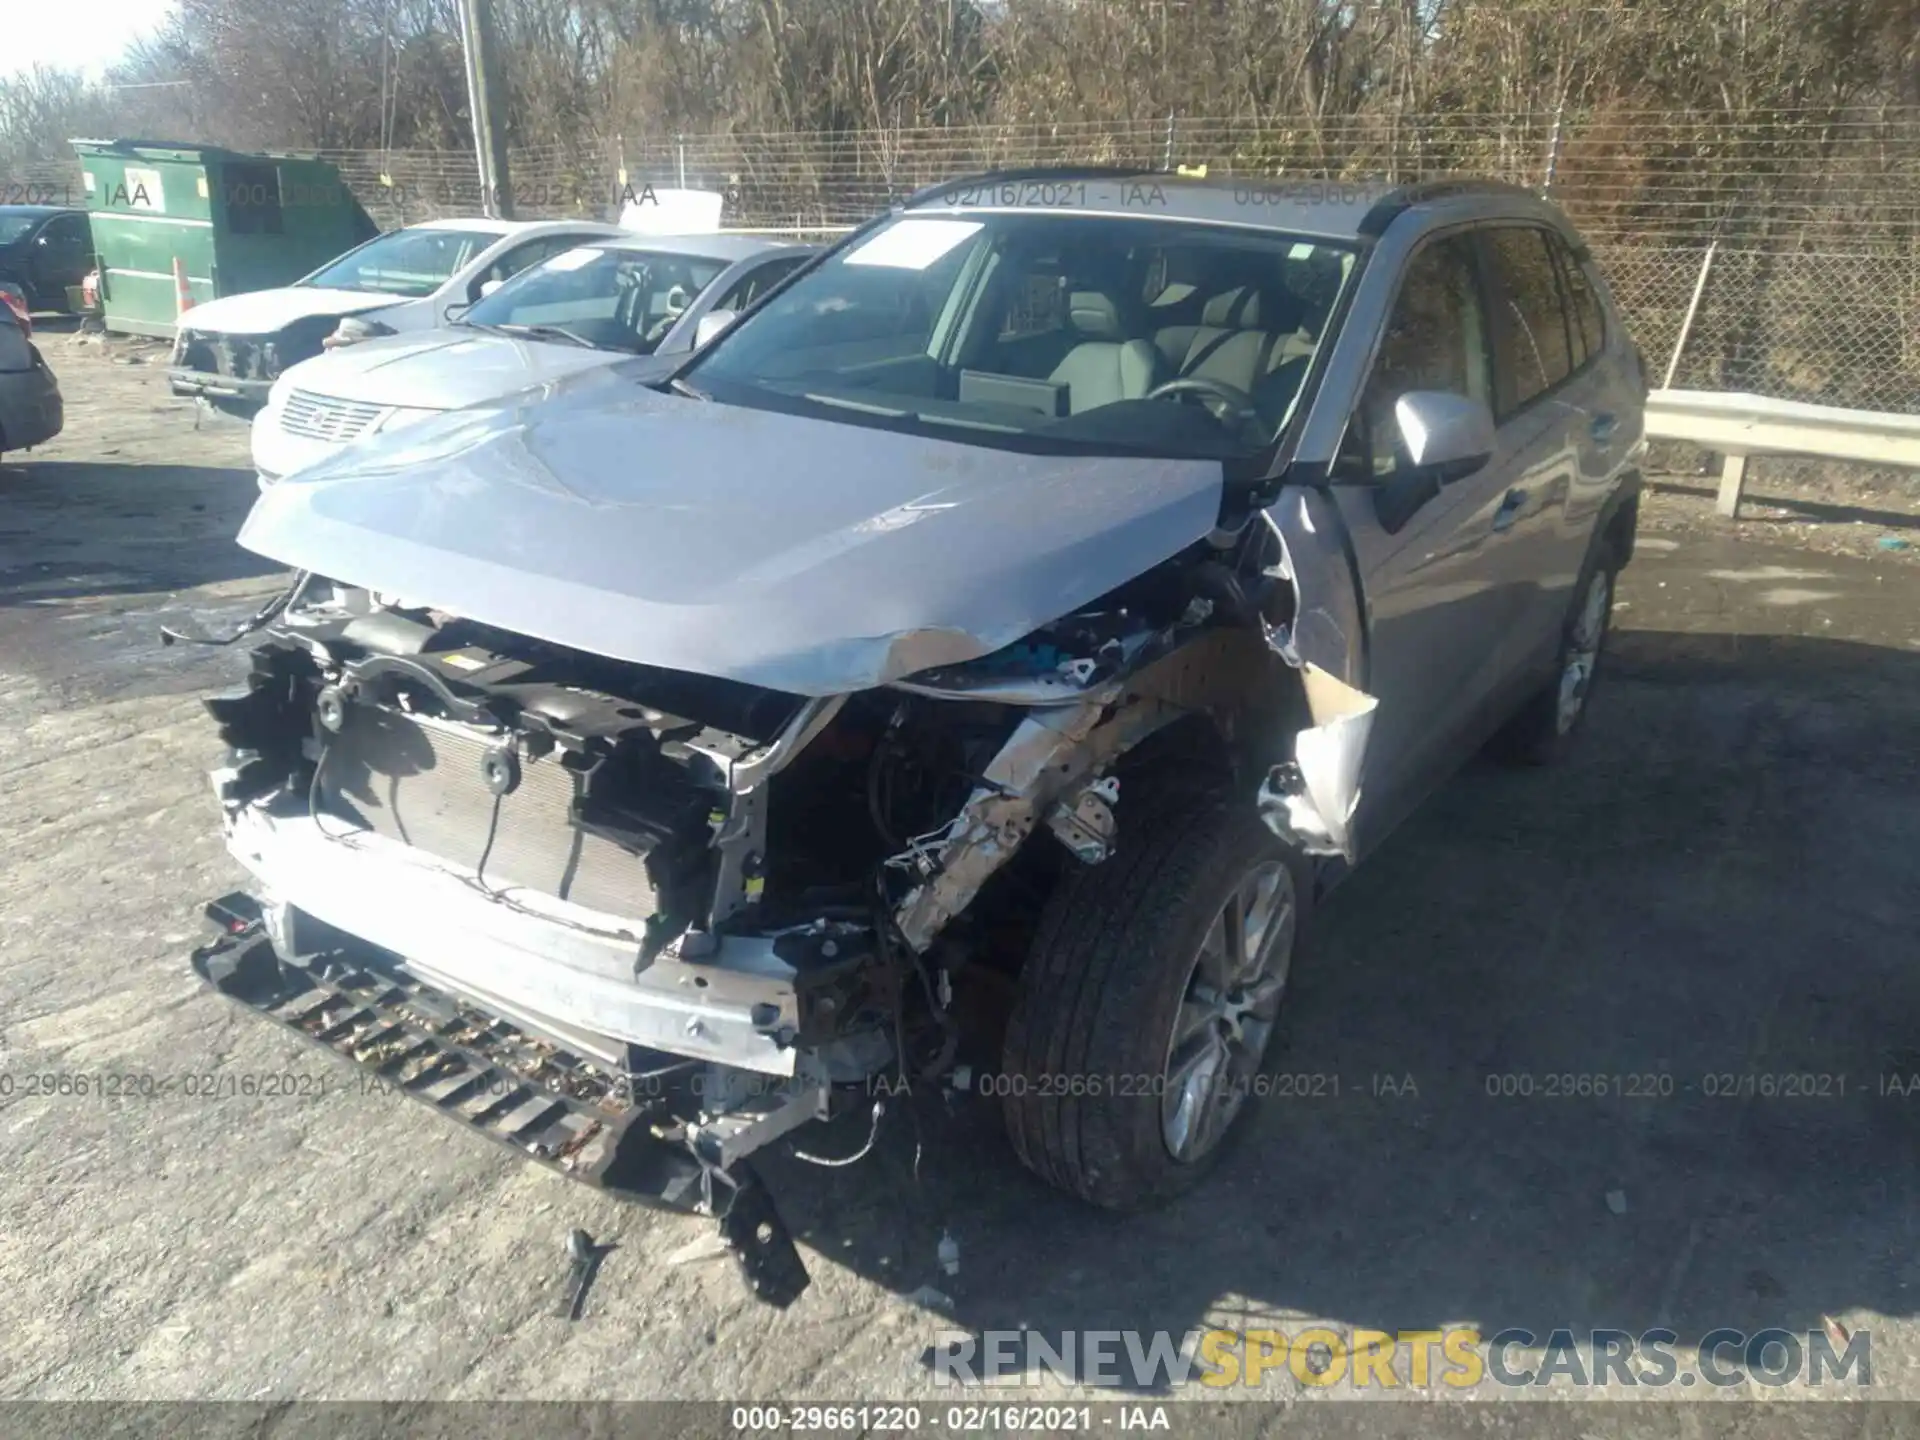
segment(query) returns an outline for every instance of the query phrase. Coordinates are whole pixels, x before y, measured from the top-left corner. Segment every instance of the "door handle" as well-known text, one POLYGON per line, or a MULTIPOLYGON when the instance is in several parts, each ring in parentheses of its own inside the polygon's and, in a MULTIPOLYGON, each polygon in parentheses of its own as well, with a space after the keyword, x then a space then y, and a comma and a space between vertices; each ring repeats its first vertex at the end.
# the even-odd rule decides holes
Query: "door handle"
POLYGON ((1509 489, 1492 519, 1492 530, 1503 531, 1511 526, 1520 514, 1528 498, 1528 492, 1520 488, 1509 489))
POLYGON ((1593 440, 1602 447, 1610 445, 1617 428, 1617 418, 1611 413, 1597 415, 1593 420, 1590 429, 1593 440))

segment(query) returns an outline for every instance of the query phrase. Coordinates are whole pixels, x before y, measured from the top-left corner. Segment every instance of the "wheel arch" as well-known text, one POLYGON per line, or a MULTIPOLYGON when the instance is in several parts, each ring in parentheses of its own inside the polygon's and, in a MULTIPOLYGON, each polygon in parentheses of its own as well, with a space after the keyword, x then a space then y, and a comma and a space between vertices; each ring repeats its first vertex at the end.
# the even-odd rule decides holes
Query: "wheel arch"
POLYGON ((1626 473, 1603 507, 1596 528, 1596 534, 1609 552, 1616 570, 1622 568, 1631 561, 1634 552, 1637 529, 1638 506, 1644 483, 1638 469, 1626 473))

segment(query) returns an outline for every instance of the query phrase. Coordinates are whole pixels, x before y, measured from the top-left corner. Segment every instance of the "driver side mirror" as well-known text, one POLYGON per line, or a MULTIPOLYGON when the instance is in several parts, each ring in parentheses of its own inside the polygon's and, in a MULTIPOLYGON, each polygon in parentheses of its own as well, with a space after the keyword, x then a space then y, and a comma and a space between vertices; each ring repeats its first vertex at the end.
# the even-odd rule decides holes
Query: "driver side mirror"
POLYGON ((1401 447, 1414 469, 1444 484, 1464 477, 1484 467, 1498 445, 1492 412, 1483 401, 1448 391, 1409 391, 1395 400, 1394 416, 1401 447))
POLYGON ((479 287, 477 298, 483 299, 491 295, 501 288, 505 281, 496 278, 483 281, 479 287))
POLYGON ((696 325, 693 348, 697 350, 704 347, 728 328, 738 317, 739 312, 725 309, 717 309, 708 312, 699 319, 696 325))

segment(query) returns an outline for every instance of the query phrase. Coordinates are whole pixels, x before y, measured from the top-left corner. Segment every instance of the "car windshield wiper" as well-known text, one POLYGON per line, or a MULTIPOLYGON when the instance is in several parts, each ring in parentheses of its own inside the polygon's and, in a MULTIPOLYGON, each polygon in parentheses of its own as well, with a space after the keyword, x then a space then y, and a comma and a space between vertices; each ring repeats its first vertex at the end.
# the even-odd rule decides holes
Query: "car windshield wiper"
POLYGON ((667 382, 670 388, 680 395, 702 401, 711 401, 711 395, 693 386, 683 379, 675 375, 667 382))
POLYGON ((539 325, 497 324, 479 327, 502 333, 514 335, 524 335, 535 339, 564 341, 586 348, 601 348, 575 333, 556 326, 539 325))

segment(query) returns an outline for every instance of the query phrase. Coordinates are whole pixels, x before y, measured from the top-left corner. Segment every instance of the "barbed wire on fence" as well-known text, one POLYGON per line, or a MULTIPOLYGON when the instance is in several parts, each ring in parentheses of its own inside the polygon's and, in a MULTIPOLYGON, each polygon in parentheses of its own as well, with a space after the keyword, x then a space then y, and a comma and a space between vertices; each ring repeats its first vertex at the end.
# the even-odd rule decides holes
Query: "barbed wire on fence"
MULTIPOLYGON (((728 226, 807 233, 855 224, 924 187, 972 171, 1056 164, 1109 164, 1156 170, 1205 166, 1210 175, 1409 180, 1472 172, 1547 192, 1587 234, 1656 373, 1665 371, 1709 244, 1718 251, 1675 374, 1676 383, 1876 409, 1920 410, 1920 107, 1888 107, 1799 126, 1786 111, 1746 120, 1688 112, 1400 114, 1248 120, 1196 117, 809 132, 599 136, 514 150, 509 169, 518 215, 616 217, 622 199, 653 185, 724 191, 728 226)), ((414 223, 485 209, 471 150, 322 151, 382 225, 414 223)))

